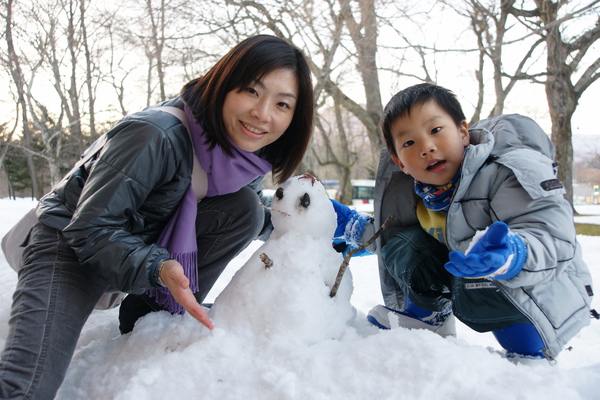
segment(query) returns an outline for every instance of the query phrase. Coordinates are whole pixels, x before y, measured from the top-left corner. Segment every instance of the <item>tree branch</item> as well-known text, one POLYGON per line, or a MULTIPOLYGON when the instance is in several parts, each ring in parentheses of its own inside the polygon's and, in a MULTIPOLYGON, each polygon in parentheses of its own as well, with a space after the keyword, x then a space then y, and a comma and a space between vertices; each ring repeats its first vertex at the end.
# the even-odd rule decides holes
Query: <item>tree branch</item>
POLYGON ((395 218, 389 215, 388 217, 377 232, 364 244, 354 249, 351 249, 346 255, 340 267, 334 284, 330 292, 330 297, 334 297, 336 294, 344 274, 349 264, 351 257, 358 252, 364 249, 373 243, 382 233, 395 218))

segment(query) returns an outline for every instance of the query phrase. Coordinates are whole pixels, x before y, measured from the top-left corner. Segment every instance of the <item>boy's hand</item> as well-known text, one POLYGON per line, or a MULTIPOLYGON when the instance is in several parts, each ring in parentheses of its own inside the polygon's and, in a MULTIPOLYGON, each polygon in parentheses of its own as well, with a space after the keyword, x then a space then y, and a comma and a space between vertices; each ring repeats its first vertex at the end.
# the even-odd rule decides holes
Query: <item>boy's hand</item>
MULTIPOLYGON (((341 251, 345 255, 350 249, 359 247, 360 245, 359 241, 368 222, 372 222, 372 216, 365 213, 360 213, 330 198, 337 216, 337 227, 334 236, 334 247, 341 249, 341 251), (343 246, 344 242, 346 246, 343 246)), ((367 250, 357 252, 354 256, 369 254, 367 250)))
POLYGON ((477 278, 510 279, 519 273, 525 262, 527 254, 524 242, 518 235, 511 232, 506 223, 499 221, 492 224, 483 234, 475 236, 469 250, 464 254, 459 251, 453 251, 449 253, 450 262, 445 264, 446 270, 455 276, 466 278, 477 278))

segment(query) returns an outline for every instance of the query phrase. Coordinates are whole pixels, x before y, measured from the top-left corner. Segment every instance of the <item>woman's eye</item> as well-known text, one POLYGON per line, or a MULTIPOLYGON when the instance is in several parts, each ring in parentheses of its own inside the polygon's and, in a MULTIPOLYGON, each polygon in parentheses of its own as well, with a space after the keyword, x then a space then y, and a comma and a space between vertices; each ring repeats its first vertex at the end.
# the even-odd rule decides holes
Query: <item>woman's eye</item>
POLYGON ((289 108, 291 108, 289 104, 284 102, 279 102, 278 105, 279 106, 283 108, 291 109, 289 108))
POLYGON ((248 87, 244 90, 251 94, 256 95, 257 95, 257 91, 252 87, 248 87))

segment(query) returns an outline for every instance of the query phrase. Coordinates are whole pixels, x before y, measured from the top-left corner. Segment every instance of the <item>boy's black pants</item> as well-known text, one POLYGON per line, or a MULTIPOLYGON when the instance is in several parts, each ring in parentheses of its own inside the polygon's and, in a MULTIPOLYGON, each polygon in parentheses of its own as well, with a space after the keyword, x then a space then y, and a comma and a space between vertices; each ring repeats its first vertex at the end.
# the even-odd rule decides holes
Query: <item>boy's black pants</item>
POLYGON ((443 267, 448 260, 448 248, 427 233, 418 225, 405 228, 394 235, 383 248, 382 254, 388 271, 403 291, 417 306, 429 311, 449 311, 450 307, 457 318, 472 329, 479 332, 487 332, 505 328, 515 324, 527 324, 531 323, 511 302, 493 280, 483 279, 467 279, 453 276, 443 267))

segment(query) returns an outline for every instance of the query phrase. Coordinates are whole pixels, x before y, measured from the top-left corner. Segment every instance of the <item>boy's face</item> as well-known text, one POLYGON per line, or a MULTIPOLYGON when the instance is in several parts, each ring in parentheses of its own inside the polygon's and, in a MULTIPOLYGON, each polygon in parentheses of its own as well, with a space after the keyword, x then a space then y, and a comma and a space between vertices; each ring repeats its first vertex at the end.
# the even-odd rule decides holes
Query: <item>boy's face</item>
POLYGON ((394 160, 404 172, 421 182, 437 186, 442 186, 448 183, 453 179, 460 167, 465 147, 469 144, 468 124, 464 120, 458 127, 449 114, 440 107, 436 101, 429 101, 421 105, 417 105, 412 108, 410 115, 405 115, 397 118, 392 122, 391 133, 399 160, 394 160))

